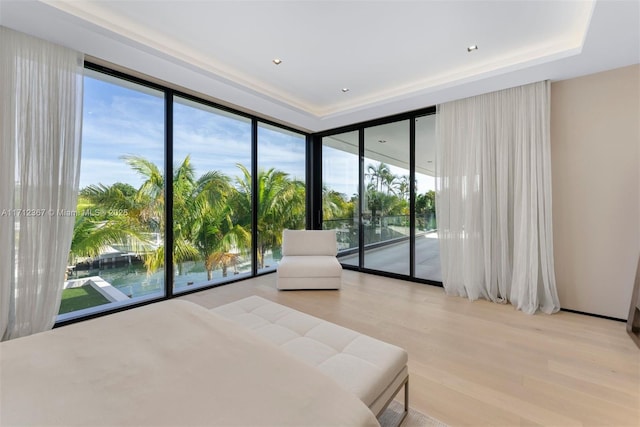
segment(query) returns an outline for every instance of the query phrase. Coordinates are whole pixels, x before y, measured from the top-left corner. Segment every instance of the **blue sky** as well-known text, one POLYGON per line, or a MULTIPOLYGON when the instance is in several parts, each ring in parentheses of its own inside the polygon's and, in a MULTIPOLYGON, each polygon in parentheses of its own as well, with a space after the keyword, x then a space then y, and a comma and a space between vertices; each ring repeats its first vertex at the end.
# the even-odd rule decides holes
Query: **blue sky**
MULTIPOLYGON (((116 182, 126 182, 138 188, 143 181, 120 157, 127 155, 142 156, 162 168, 164 161, 164 104, 162 93, 146 88, 141 93, 139 85, 134 89, 86 76, 85 83, 82 160, 80 182, 80 188, 93 184, 111 185, 116 182)), ((207 171, 218 170, 233 178, 240 174, 237 162, 250 169, 251 155, 251 127, 250 120, 177 98, 174 107, 174 164, 180 164, 188 154, 198 176, 207 171)), ((302 135, 277 130, 267 125, 259 125, 258 166, 267 170, 273 167, 285 171, 293 178, 305 180, 305 141, 302 135)))
POLYGON ((93 184, 100 184, 110 185, 116 182, 124 182, 138 187, 143 180, 123 162, 121 155, 142 155, 159 166, 163 165, 164 125, 163 99, 160 92, 149 94, 140 93, 130 89, 85 76, 84 92, 82 154, 80 181, 80 188, 93 184))
MULTIPOLYGON (((144 180, 123 161, 122 156, 131 155, 142 156, 162 168, 164 161, 164 101, 162 92, 129 83, 96 73, 89 72, 85 79, 82 160, 81 164, 80 189, 92 184, 110 185, 116 182, 126 182, 138 188, 144 180)), ((250 169, 251 155, 251 125, 248 119, 175 97, 174 110, 174 164, 180 164, 188 154, 198 176, 207 171, 218 170, 232 178, 241 174, 237 162, 250 169)), ((275 168, 286 172, 293 178, 305 180, 305 142, 303 136, 289 132, 261 123, 258 129, 258 167, 264 169, 275 168)), ((357 191, 357 156, 339 150, 324 149, 324 184, 348 196, 357 191)), ((427 182, 419 176, 418 189, 422 192, 433 186, 431 176, 427 182)), ((399 176, 408 172, 391 166, 391 171, 399 176)))

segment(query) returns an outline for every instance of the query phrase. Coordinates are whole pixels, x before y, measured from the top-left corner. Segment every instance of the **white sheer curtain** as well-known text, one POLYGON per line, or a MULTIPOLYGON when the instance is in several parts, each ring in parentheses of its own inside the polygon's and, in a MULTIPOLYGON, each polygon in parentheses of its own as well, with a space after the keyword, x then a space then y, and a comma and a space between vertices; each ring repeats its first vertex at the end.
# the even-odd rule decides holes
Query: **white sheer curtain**
POLYGON ((519 309, 530 314, 540 310, 546 313, 557 312, 560 307, 556 289, 552 245, 550 137, 549 113, 550 87, 549 81, 528 85, 438 105, 436 120, 437 144, 437 213, 443 283, 447 294, 467 297, 473 300, 482 298, 497 302, 510 302, 519 309))
POLYGON ((53 325, 58 311, 75 218, 64 213, 75 211, 79 181, 82 92, 83 54, 16 32, 5 27, 0 27, 0 167, 0 337, 4 340, 15 338, 50 329, 53 325))

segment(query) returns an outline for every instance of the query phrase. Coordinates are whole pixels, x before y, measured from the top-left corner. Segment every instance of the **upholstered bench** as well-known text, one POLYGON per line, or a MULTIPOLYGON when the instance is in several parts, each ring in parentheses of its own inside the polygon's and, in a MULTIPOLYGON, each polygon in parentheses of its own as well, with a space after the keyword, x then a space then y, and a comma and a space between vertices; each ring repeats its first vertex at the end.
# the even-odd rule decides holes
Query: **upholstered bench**
POLYGON ((318 369, 333 379, 345 389, 356 394, 378 417, 404 385, 404 396, 405 416, 408 409, 408 385, 407 352, 401 348, 256 296, 252 296, 235 302, 212 309, 216 313, 255 332, 259 336, 277 345, 283 350, 318 369))
POLYGON ((336 230, 284 230, 282 237, 282 257, 277 268, 277 288, 281 290, 308 289, 341 289, 342 266, 336 258, 337 252, 336 230))

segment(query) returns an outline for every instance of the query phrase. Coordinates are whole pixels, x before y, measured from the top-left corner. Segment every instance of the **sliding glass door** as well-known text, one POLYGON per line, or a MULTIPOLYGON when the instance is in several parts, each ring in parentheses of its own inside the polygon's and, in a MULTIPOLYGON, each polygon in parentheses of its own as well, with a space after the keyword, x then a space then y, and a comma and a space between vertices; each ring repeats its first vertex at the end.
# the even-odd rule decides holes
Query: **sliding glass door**
POLYGON ((414 200, 415 204, 415 257, 414 262, 415 270, 415 277, 432 281, 441 282, 439 247, 435 209, 435 170, 436 164, 435 153, 435 115, 430 115, 415 118, 415 171, 416 183, 414 200))
POLYGON ((364 236, 364 268, 405 275, 410 274, 410 222, 409 199, 410 190, 409 149, 409 121, 405 120, 364 129, 364 198, 362 220, 364 236))
POLYGON ((360 227, 359 210, 359 133, 354 131, 323 138, 322 143, 322 225, 323 229, 335 229, 337 233, 339 256, 340 262, 346 265, 359 266, 359 231, 360 227))
POLYGON ((322 228, 338 230, 339 260, 344 265, 371 272, 376 271, 394 276, 405 277, 436 283, 441 281, 437 224, 435 213, 435 119, 434 108, 418 114, 407 114, 398 119, 370 125, 356 125, 349 132, 322 135, 322 228))

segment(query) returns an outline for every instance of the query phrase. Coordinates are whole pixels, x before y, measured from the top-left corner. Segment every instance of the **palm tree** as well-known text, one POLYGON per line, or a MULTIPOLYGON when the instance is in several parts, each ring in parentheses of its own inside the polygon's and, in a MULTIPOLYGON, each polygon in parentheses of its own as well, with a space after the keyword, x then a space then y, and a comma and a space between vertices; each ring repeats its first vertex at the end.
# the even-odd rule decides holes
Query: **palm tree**
MULTIPOLYGON (((200 254, 192 239, 192 226, 194 215, 198 214, 194 208, 191 191, 195 184, 195 172, 190 162, 190 156, 187 156, 181 164, 173 170, 173 205, 174 211, 173 238, 174 242, 172 250, 174 263, 176 264, 178 273, 182 272, 182 264, 187 261, 197 260, 200 254)), ((125 156, 123 160, 145 179, 143 183, 137 192, 135 199, 146 207, 140 213, 142 221, 157 227, 158 232, 164 235, 166 229, 164 217, 164 176, 160 170, 155 164, 140 156, 125 156)), ((160 245, 154 252, 145 255, 145 264, 149 272, 153 272, 164 265, 164 245, 160 245)))
POLYGON ((226 252, 214 252, 207 257, 205 261, 205 266, 207 270, 208 276, 208 280, 211 281, 212 279, 212 272, 217 266, 221 267, 223 277, 227 277, 228 271, 229 266, 236 266, 240 257, 238 254, 226 252))
MULTIPOLYGON (((204 260, 208 281, 212 280, 213 270, 219 266, 222 270, 223 277, 226 277, 228 267, 236 265, 241 255, 233 251, 245 251, 250 248, 251 236, 249 231, 240 224, 234 223, 234 213, 227 201, 232 199, 235 191, 228 183, 228 178, 223 175, 225 183, 215 191, 201 189, 198 193, 198 198, 214 198, 206 204, 206 208, 201 211, 200 220, 196 237, 197 245, 204 260)), ((204 188, 222 184, 216 179, 217 183, 210 181, 204 188)), ((202 176, 201 181, 207 181, 207 176, 202 176)))
MULTIPOLYGON (((234 191, 227 176, 218 171, 209 171, 197 179, 194 168, 190 161, 190 156, 186 156, 182 163, 173 169, 173 259, 179 274, 183 271, 182 264, 187 261, 204 260, 208 281, 212 280, 213 270, 219 266, 225 276, 228 266, 235 265, 240 255, 230 252, 235 249, 244 249, 250 246, 250 234, 241 226, 234 223, 233 213, 228 203, 234 191)), ((126 157, 127 163, 146 178, 137 194, 139 198, 147 200, 146 217, 157 218, 163 233, 165 229, 163 220, 164 198, 164 180, 162 174, 157 166, 141 157, 126 157)), ((153 271, 163 266, 164 258, 164 248, 160 247, 144 259, 149 270, 153 271)))
POLYGON ((250 236, 242 226, 233 223, 233 213, 229 206, 228 201, 234 191, 227 176, 218 171, 210 171, 202 175, 199 179, 195 180, 195 173, 188 156, 177 170, 174 177, 174 245, 182 244, 191 251, 187 256, 193 259, 202 259, 207 273, 207 280, 211 281, 213 277, 213 270, 218 267, 222 268, 223 276, 226 276, 228 267, 236 264, 239 259, 239 255, 230 251, 249 247, 250 236), (198 251, 198 255, 191 253, 194 248, 198 251))
MULTIPOLYGON (((258 185, 256 189, 258 196, 257 216, 258 220, 257 226, 258 238, 257 246, 258 250, 258 260, 259 268, 264 268, 264 256, 267 251, 281 246, 282 232, 285 228, 295 229, 304 228, 305 222, 305 190, 304 183, 289 178, 287 173, 272 168, 266 171, 260 170, 258 174, 258 185)), ((249 233, 251 226, 251 196, 252 181, 250 171, 241 164, 236 164, 243 174, 236 178, 237 194, 232 204, 232 208, 238 217, 238 223, 244 224, 249 233)))
MULTIPOLYGON (((173 260, 179 274, 183 271, 182 264, 187 261, 204 260, 208 281, 212 279, 214 269, 219 267, 225 277, 229 267, 237 265, 241 252, 251 248, 251 192, 252 184, 250 172, 241 164, 242 177, 236 178, 237 189, 232 186, 228 177, 217 171, 209 171, 197 179, 189 155, 173 171, 173 260)), ((163 173, 155 164, 140 156, 124 156, 123 160, 145 179, 138 191, 127 184, 118 183, 111 186, 90 186, 82 191, 79 202, 89 207, 100 207, 104 211, 118 209, 128 215, 95 218, 81 215, 77 216, 71 253, 75 256, 96 256, 109 244, 127 244, 144 257, 145 265, 150 273, 164 266, 165 245, 154 246, 150 237, 153 232, 164 235, 166 229, 164 217, 165 198, 163 173)), ((274 169, 258 173, 258 262, 262 269, 266 251, 280 246, 283 228, 305 228, 305 187, 303 182, 289 179, 288 174, 274 169)))
POLYGON ((101 184, 89 186, 81 190, 78 200, 74 227, 70 251, 70 262, 74 265, 79 257, 95 257, 104 252, 107 247, 113 245, 125 246, 130 251, 140 254, 145 253, 153 249, 153 243, 148 231, 147 225, 140 221, 141 206, 132 197, 137 191, 128 184, 116 183, 110 186, 106 186, 101 184))
POLYGON ((386 189, 386 194, 389 195, 396 195, 396 186, 398 182, 398 177, 389 171, 382 176, 381 180, 382 184, 386 189))
POLYGON ((161 170, 153 163, 140 156, 122 156, 121 158, 140 175, 145 179, 142 185, 138 190, 135 196, 135 201, 145 207, 140 211, 140 221, 153 224, 163 236, 165 229, 164 218, 164 176, 161 170))
POLYGON ((370 184, 373 185, 373 188, 378 191, 382 191, 385 180, 391 173, 390 168, 384 163, 382 162, 377 165, 369 164, 367 167, 367 173, 364 175, 370 179, 370 184))
POLYGON ((435 201, 436 195, 434 190, 430 190, 425 193, 417 195, 416 198, 415 208, 416 212, 416 217, 419 215, 424 218, 425 227, 430 228, 436 228, 435 213, 435 201))
POLYGON ((337 218, 343 218, 347 213, 348 207, 348 203, 345 199, 346 195, 325 186, 323 186, 322 203, 323 220, 331 220, 337 218))
POLYGON ((403 199, 409 200, 410 190, 410 177, 407 175, 403 175, 397 179, 395 183, 395 187, 397 191, 396 193, 403 199))
POLYGON ((364 176, 369 178, 369 183, 368 188, 372 188, 381 193, 386 188, 386 194, 395 194, 395 192, 399 177, 391 172, 390 166, 381 161, 378 165, 370 164, 367 167, 367 172, 364 176))

